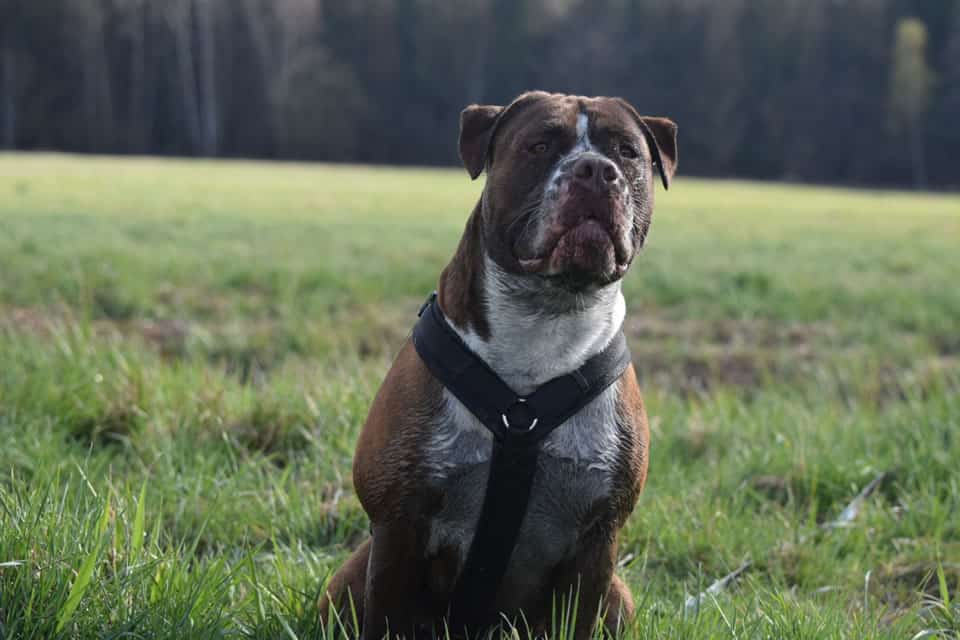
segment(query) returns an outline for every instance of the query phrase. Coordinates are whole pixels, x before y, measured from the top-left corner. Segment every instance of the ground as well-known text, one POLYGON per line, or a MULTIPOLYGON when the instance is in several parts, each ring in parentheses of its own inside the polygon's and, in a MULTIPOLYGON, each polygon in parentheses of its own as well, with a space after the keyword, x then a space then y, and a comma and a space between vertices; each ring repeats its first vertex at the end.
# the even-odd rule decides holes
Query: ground
MULTIPOLYGON (((324 580, 368 530, 349 478, 353 445, 373 394, 449 255, 481 187, 462 171, 0 154, 0 637, 311 638, 321 636, 315 605, 324 580)), ((649 245, 626 279, 627 330, 651 415, 652 443, 649 483, 621 538, 621 570, 639 605, 631 638, 909 638, 927 632, 960 633, 960 329, 960 196, 843 190, 678 178, 668 192, 660 192, 649 245), (752 565, 727 589, 688 608, 685 599, 749 560, 752 565), (880 485, 846 526, 830 526, 859 491, 884 471, 880 485)))

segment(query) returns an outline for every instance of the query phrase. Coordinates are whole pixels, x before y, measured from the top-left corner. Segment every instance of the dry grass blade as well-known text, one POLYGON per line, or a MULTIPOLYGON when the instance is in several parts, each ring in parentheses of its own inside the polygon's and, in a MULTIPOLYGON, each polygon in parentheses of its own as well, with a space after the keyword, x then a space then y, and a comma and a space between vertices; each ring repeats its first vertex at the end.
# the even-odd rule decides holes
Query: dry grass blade
POLYGON ((699 611, 701 603, 709 596, 715 596, 721 593, 732 583, 753 565, 751 561, 744 561, 738 568, 721 578, 712 583, 708 588, 696 596, 691 595, 686 598, 684 606, 685 613, 688 615, 694 615, 699 611))
MULTIPOLYGON (((877 474, 857 495, 843 510, 835 520, 822 524, 823 528, 830 529, 848 526, 859 514, 866 499, 873 494, 882 483, 891 473, 885 471, 877 474)), ((752 565, 751 561, 746 561, 730 573, 712 583, 707 589, 696 596, 688 595, 685 601, 684 610, 686 615, 693 615, 698 612, 703 601, 708 596, 715 596, 721 593, 752 565)), ((808 538, 801 538, 801 542, 805 542, 808 538)), ((869 571, 867 579, 869 581, 869 571)))
POLYGON ((885 471, 877 474, 871 482, 867 484, 855 498, 847 505, 836 519, 822 524, 823 528, 840 528, 848 526, 856 519, 859 514, 866 499, 871 496, 882 483, 890 474, 885 471))

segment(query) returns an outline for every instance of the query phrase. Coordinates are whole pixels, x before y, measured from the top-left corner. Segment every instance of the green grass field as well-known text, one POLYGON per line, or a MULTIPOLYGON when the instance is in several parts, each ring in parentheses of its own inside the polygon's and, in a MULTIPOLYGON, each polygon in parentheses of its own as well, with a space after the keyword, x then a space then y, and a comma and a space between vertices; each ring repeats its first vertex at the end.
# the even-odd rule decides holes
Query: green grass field
MULTIPOLYGON (((0 154, 0 638, 320 638, 315 602, 329 573, 366 534, 366 518, 352 492, 350 470, 354 441, 378 384, 450 254, 481 187, 461 171, 0 154)), ((649 245, 627 278, 628 332, 652 420, 651 467, 647 487, 621 539, 622 570, 639 605, 632 638, 871 638, 958 637, 960 629, 960 337, 960 196, 854 191, 680 178, 666 194, 661 190, 649 245), (685 611, 685 598, 749 560, 753 564, 731 588, 685 611), (889 474, 847 527, 827 527, 862 488, 883 471, 889 474)))

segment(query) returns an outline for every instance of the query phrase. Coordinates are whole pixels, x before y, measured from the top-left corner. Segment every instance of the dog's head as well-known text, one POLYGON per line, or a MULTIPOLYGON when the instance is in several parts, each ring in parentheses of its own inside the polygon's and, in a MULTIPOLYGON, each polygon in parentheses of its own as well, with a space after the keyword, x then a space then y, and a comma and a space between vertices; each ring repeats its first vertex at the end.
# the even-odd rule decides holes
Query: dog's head
POLYGON ((459 148, 462 161, 473 179, 486 169, 488 176, 483 195, 482 219, 484 242, 489 256, 506 272, 544 277, 564 287, 578 291, 609 284, 621 278, 643 245, 651 221, 655 175, 657 171, 667 188, 677 165, 676 124, 665 118, 640 116, 630 104, 620 98, 597 98, 533 92, 524 94, 506 107, 473 105, 462 111, 459 148))

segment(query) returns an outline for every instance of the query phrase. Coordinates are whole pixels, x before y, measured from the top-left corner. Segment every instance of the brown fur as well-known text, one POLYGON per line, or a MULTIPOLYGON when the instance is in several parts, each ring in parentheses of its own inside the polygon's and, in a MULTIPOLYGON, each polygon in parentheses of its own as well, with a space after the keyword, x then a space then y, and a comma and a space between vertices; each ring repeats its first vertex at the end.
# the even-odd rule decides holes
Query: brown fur
MULTIPOLYGON (((401 391, 415 389, 430 375, 408 342, 401 351, 374 404, 361 436, 354 467, 358 494, 371 519, 374 535, 357 549, 331 580, 321 604, 321 617, 328 621, 331 602, 335 603, 341 620, 350 620, 349 597, 353 599, 366 638, 380 638, 389 629, 392 634, 413 635, 436 624, 439 629, 458 570, 456 558, 443 550, 429 559, 425 551, 429 517, 438 511, 442 497, 424 491, 425 484, 414 465, 408 464, 415 458, 411 451, 406 458, 391 447, 391 436, 401 443, 426 436, 425 431, 414 437, 415 426, 401 438, 395 421, 384 421, 378 412, 396 409, 389 398, 406 396, 401 391), (393 386, 399 393, 384 392, 390 382, 401 384, 393 376, 396 370, 410 386, 393 386)), ((574 558, 556 571, 543 586, 541 601, 524 607, 524 615, 529 623, 545 630, 551 615, 553 598, 578 591, 578 639, 589 636, 598 610, 603 609, 605 627, 612 633, 633 615, 633 602, 627 587, 613 575, 617 557, 617 534, 634 507, 645 482, 649 436, 645 411, 633 367, 629 366, 619 381, 618 412, 620 416, 621 448, 613 495, 597 508, 598 516, 591 534, 583 540, 574 558)), ((496 602, 503 610, 513 610, 512 586, 503 584, 496 602)), ((395 416, 411 415, 401 409, 395 416)), ((431 403, 425 403, 420 410, 427 410, 431 403)))
MULTIPOLYGON (((432 377, 417 355, 409 339, 397 357, 374 401, 358 442, 354 463, 354 484, 361 503, 370 518, 373 535, 364 600, 363 634, 367 637, 380 637, 389 618, 393 632, 412 632, 412 621, 432 612, 433 607, 422 591, 427 572, 422 553, 431 515, 438 510, 441 497, 428 490, 420 462, 431 419, 439 409, 441 386, 432 377)), ((356 577, 339 581, 334 578, 336 585, 356 583, 356 577)), ((336 600, 342 596, 331 589, 330 594, 336 600)))
MULTIPOLYGON (((459 557, 453 549, 441 548, 429 558, 426 552, 431 518, 442 509, 444 496, 429 487, 423 462, 432 424, 442 408, 442 386, 429 373, 409 339, 401 350, 375 398, 358 442, 354 465, 354 484, 361 503, 370 518, 373 537, 362 544, 331 580, 320 604, 321 618, 330 624, 332 604, 344 618, 351 597, 361 617, 364 638, 381 638, 389 629, 390 635, 414 636, 440 629, 459 570, 459 557)), ((485 255, 508 272, 521 271, 512 249, 512 227, 530 194, 540 187, 550 166, 523 159, 522 147, 538 137, 545 122, 553 125, 563 145, 579 112, 589 106, 592 119, 636 142, 642 161, 658 160, 666 184, 676 168, 676 126, 667 119, 638 116, 631 106, 618 99, 591 99, 534 92, 525 94, 506 107, 470 106, 461 115, 460 154, 472 178, 487 168, 489 176, 484 193, 471 215, 455 255, 439 279, 439 305, 454 324, 489 340, 488 310, 482 286, 485 255)), ((641 394, 632 365, 620 377, 617 404, 619 443, 612 493, 595 507, 596 515, 573 554, 544 579, 536 602, 517 602, 514 585, 505 580, 495 601, 502 611, 515 611, 520 607, 533 630, 548 630, 553 596, 579 589, 577 638, 588 637, 602 607, 606 629, 614 634, 633 613, 634 605, 628 587, 615 575, 618 532, 633 509, 647 477, 649 432, 641 394)), ((626 178, 643 185, 634 251, 639 251, 649 223, 652 206, 652 171, 635 181, 636 163, 623 162, 626 178)))
MULTIPOLYGON (((538 193, 550 172, 555 156, 527 157, 523 154, 529 145, 543 139, 555 140, 557 150, 573 144, 577 115, 586 109, 589 113, 592 124, 620 137, 634 141, 641 156, 640 163, 649 166, 653 160, 659 165, 664 185, 668 185, 677 167, 677 127, 670 119, 640 115, 628 102, 618 98, 590 98, 538 92, 524 93, 505 108, 473 105, 461 114, 461 154, 472 176, 477 163, 486 162, 488 179, 479 205, 482 224, 479 234, 483 241, 483 250, 506 272, 523 273, 513 250, 513 243, 532 193, 538 193)), ((653 174, 651 170, 641 197, 643 213, 634 231, 634 254, 641 249, 649 227, 653 201, 653 174)), ((613 136, 605 135, 593 140, 594 144, 612 156, 613 136)), ((640 164, 624 163, 622 167, 627 181, 633 185, 640 164)))
POLYGON ((454 257, 441 274, 438 289, 439 304, 449 319, 460 327, 470 328, 483 338, 489 338, 490 332, 486 317, 487 309, 482 286, 483 276, 483 253, 482 216, 479 202, 467 222, 465 230, 454 257))

